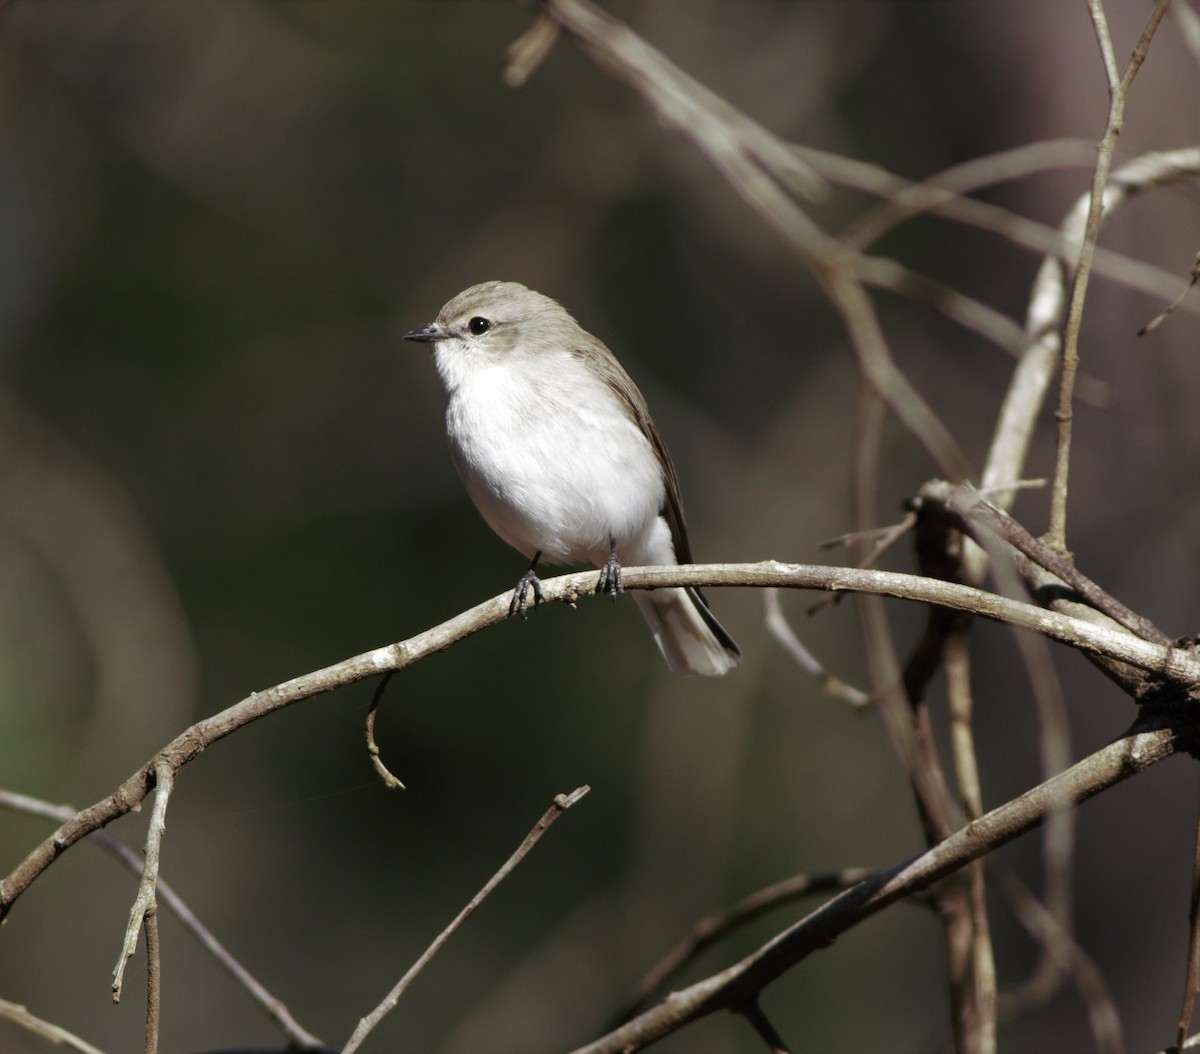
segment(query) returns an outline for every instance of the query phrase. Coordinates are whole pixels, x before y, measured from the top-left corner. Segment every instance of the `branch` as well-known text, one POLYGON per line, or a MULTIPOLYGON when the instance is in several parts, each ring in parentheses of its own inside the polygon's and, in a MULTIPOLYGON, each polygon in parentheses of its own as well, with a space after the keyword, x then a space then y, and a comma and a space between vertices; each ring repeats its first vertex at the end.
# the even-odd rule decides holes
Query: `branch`
POLYGON ((589 792, 590 788, 586 784, 567 795, 560 794, 512 855, 434 941, 379 1005, 369 1014, 362 1018, 341 1054, 354 1054, 366 1037, 397 1004, 406 989, 440 949, 483 901, 515 868, 528 854, 559 816, 589 792))
MULTIPOLYGON (((1064 246, 1074 245, 1077 260, 1092 196, 1083 194, 1064 217, 1059 234, 1062 246, 1050 249, 1041 266, 1031 292, 1025 327, 1029 343, 1011 380, 998 418, 980 484, 987 491, 1008 487, 1022 476, 1033 432, 1047 394, 1062 345, 1064 322, 1067 310, 1070 272, 1063 259, 1064 246)), ((1106 191, 1102 220, 1131 198, 1147 190, 1200 176, 1200 147, 1175 151, 1147 153, 1125 164, 1114 173, 1106 191)), ((1097 246, 1092 263, 1097 273, 1115 273, 1104 266, 1110 255, 1097 246)), ((1008 509, 1015 495, 1010 489, 991 495, 995 505, 1008 509)), ((1145 284, 1135 283, 1137 287, 1149 292, 1145 284)))
POLYGON ((1044 958, 1054 963, 1054 974, 1041 968, 1017 989, 1004 993, 1001 1008, 1007 1020, 1032 1007, 1044 1004, 1056 992, 1059 976, 1070 977, 1087 1008, 1087 1015, 1099 1054, 1124 1054, 1125 1050, 1119 1014, 1102 972, 1076 942, 1071 932, 1048 906, 1041 903, 1011 874, 1001 871, 996 876, 1011 911, 1021 925, 1037 942, 1044 958))
MULTIPOLYGON (((174 770, 164 761, 155 765, 155 800, 145 846, 145 862, 141 882, 131 910, 122 951, 115 968, 112 995, 114 1004, 120 1001, 125 966, 135 953, 138 935, 144 923, 156 914, 156 887, 160 862, 161 844, 165 829, 166 809, 173 786, 174 770)), ((157 963, 152 962, 148 971, 153 993, 157 988, 157 963)), ((147 931, 147 956, 157 952, 157 942, 147 931)))
POLYGON ((1073 417, 1073 401, 1075 378, 1079 360, 1078 341, 1094 251, 1104 210, 1104 198, 1117 138, 1123 127, 1125 102, 1133 80, 1145 57, 1150 43, 1171 1, 1158 0, 1137 44, 1124 76, 1118 79, 1114 55, 1101 0, 1088 0, 1092 19, 1100 45, 1110 92, 1110 106, 1104 135, 1098 147, 1086 227, 1076 268, 1063 340, 1060 388, 1056 417, 1058 424, 1054 480, 1051 495, 1051 518, 1048 540, 1052 547, 1066 551, 1066 504, 1073 417))
POLYGON ((101 1050, 65 1029, 37 1017, 31 1013, 23 1006, 0 999, 0 1019, 6 1019, 16 1024, 56 1045, 61 1044, 80 1054, 104 1054, 101 1050))
MULTIPOLYGON (((1047 636, 1087 653, 1125 663, 1188 689, 1200 685, 1200 656, 1181 648, 1147 642, 1126 631, 1087 622, 971 587, 894 572, 767 561, 753 564, 707 564, 623 569, 623 583, 627 589, 649 589, 691 585, 701 587, 778 587, 872 594, 946 606, 1047 636)), ((400 670, 508 618, 509 590, 407 640, 380 647, 256 693, 185 730, 104 799, 83 810, 42 842, 0 884, 0 919, 6 917, 19 897, 59 856, 79 840, 139 806, 153 788, 155 770, 165 765, 173 774, 214 743, 247 724, 300 701, 393 670, 400 670)), ((570 603, 595 594, 596 571, 584 571, 543 580, 544 600, 570 603)))
MULTIPOLYGON (((217 939, 200 921, 171 885, 160 876, 157 885, 158 896, 181 924, 216 961, 247 991, 250 996, 284 1031, 292 1047, 302 1050, 327 1049, 319 1038, 305 1030, 293 1017, 283 1002, 266 989, 217 939)), ((77 815, 77 810, 68 806, 59 806, 21 794, 0 790, 0 807, 56 821, 61 824, 71 822, 77 815)), ((144 860, 126 845, 104 831, 96 831, 90 837, 90 841, 111 854, 135 875, 142 875, 144 860)))
POLYGON ((826 670, 817 658, 812 654, 798 637, 783 612, 776 588, 764 589, 765 626, 774 638, 808 675, 820 684, 823 690, 830 696, 847 702, 857 710, 872 704, 869 695, 826 670))
POLYGON ((1165 645, 1171 643, 1171 638, 1144 617, 1132 611, 1084 575, 1062 553, 1036 538, 1002 509, 984 500, 974 488, 967 484, 949 485, 939 480, 923 485, 915 501, 920 508, 928 501, 937 502, 958 527, 987 549, 986 540, 979 537, 980 528, 988 531, 1071 588, 1082 600, 1143 639, 1165 645))
MULTIPOLYGON (((1058 229, 978 199, 960 195, 973 187, 957 175, 978 165, 996 165, 991 180, 979 179, 977 186, 1010 178, 1007 152, 991 155, 916 183, 876 165, 793 143, 790 148, 832 182, 889 200, 902 198, 904 219, 926 211, 999 236, 1012 244, 1049 256, 1055 264, 1076 263, 1091 195, 1086 193, 1058 229), (944 178, 953 180, 948 188, 942 184, 944 178)), ((1200 148, 1193 147, 1145 154, 1122 167, 1112 177, 1105 199, 1105 217, 1113 207, 1141 190, 1196 177, 1200 168, 1200 148)), ((1179 276, 1153 265, 1096 245, 1092 262, 1094 271, 1150 296, 1162 296, 1164 290, 1175 288, 1179 276)), ((1012 152, 1044 150, 1042 168, 1057 167, 1083 160, 1078 141, 1066 140, 1034 144, 1012 152)), ((859 258, 864 279, 873 282, 876 269, 891 262, 867 256, 859 258)), ((1087 150, 1087 160, 1095 160, 1094 144, 1087 150)))
POLYGON ((758 1035, 768 1047, 772 1054, 790 1054, 790 1049, 762 1010, 758 1002, 754 1001, 746 1006, 738 1008, 738 1012, 748 1021, 758 1035))
MULTIPOLYGON (((685 135, 764 222, 814 275, 839 313, 865 377, 944 474, 956 479, 970 475, 968 460, 950 431, 894 362, 871 300, 856 269, 857 254, 824 231, 799 207, 789 191, 811 189, 815 177, 794 150, 674 65, 624 24, 584 0, 538 0, 543 17, 552 17, 597 64, 638 92, 666 125, 685 135)), ((534 24, 535 47, 540 47, 546 32, 534 24)), ((512 62, 523 63, 519 41, 512 62)))
POLYGON ((881 873, 842 893, 735 965, 671 995, 639 1017, 575 1052, 579 1054, 615 1054, 638 1051, 690 1022, 721 1010, 736 1010, 752 1001, 763 988, 810 954, 829 945, 844 932, 897 901, 918 892, 1042 823, 1048 812, 1064 800, 1078 804, 1187 746, 1176 739, 1177 733, 1168 727, 1132 732, 1076 764, 1067 771, 973 821, 936 846, 911 861, 881 873))
POLYGON ((1176 1047, 1183 1048, 1193 1012, 1195 997, 1200 986, 1200 821, 1198 821, 1194 849, 1189 912, 1189 940, 1183 999, 1178 1023, 1176 1047))
POLYGON ((690 933, 653 967, 639 984, 627 1007, 616 1016, 615 1025, 627 1021, 646 1001, 652 993, 662 987, 688 963, 713 944, 734 930, 768 912, 803 897, 818 893, 846 889, 869 877, 869 872, 861 868, 848 868, 840 871, 814 875, 799 874, 751 893, 727 908, 704 917, 695 924, 690 933))
POLYGON ((161 960, 157 909, 156 904, 152 903, 144 915, 144 925, 147 960, 147 997, 143 1049, 144 1054, 157 1054, 161 1019, 161 960))

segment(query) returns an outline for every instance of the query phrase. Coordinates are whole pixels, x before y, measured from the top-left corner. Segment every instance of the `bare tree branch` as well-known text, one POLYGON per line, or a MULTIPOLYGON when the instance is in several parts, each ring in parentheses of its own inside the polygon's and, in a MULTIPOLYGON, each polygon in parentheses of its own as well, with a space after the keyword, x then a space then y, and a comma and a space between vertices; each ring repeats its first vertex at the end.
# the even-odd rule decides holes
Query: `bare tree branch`
MULTIPOLYGON (((997 422, 980 483, 998 507, 1008 509, 1015 494, 1004 489, 1022 476, 1034 428, 1054 374, 1062 344, 1062 330, 1068 306, 1069 272, 1061 257, 1062 249, 1049 248, 1032 290, 1025 325, 1029 342, 1009 385, 997 422)), ((1177 151, 1148 153, 1122 166, 1113 175, 1106 192, 1104 217, 1130 198, 1146 190, 1180 180, 1200 178, 1200 147, 1177 151)), ((1076 259, 1089 212, 1091 195, 1083 195, 1064 218, 1059 235, 1063 246, 1074 245, 1076 259)), ((1097 273, 1104 271, 1105 251, 1096 246, 1092 262, 1097 273)))
POLYGON ((986 853, 1035 827, 1060 800, 1080 803, 1187 746, 1168 728, 1154 728, 1129 733, 1057 776, 967 824, 944 841, 909 862, 879 874, 844 892, 737 964, 671 995, 633 1020, 592 1043, 578 1049, 574 1054, 616 1054, 641 1050, 689 1022, 723 1009, 737 1009, 802 959, 830 944, 838 935, 896 901, 924 889, 986 853))
POLYGON ((1178 1023, 1176 1045, 1181 1049, 1184 1045, 1193 1012, 1195 998, 1200 985, 1200 820, 1198 818, 1193 857, 1193 868, 1189 909, 1189 939, 1183 998, 1178 1023))
MULTIPOLYGON (((980 1054, 996 1054, 997 980, 987 907, 984 861, 980 860, 968 865, 965 876, 968 923, 964 928, 969 936, 971 1010, 974 1018, 971 1024, 972 1046, 980 1054)), ((976 819, 983 814, 982 795, 972 725, 973 697, 970 684, 970 658, 967 626, 955 626, 947 637, 943 651, 951 725, 951 746, 956 781, 969 819, 976 819)))
POLYGON ((584 0, 540 0, 541 12, 551 16, 601 66, 639 92, 665 123, 688 137, 728 181, 731 186, 814 274, 842 319, 863 374, 887 402, 890 409, 924 447, 942 473, 956 480, 970 475, 968 461, 949 430, 894 363, 887 341, 855 266, 857 254, 820 229, 789 195, 800 161, 789 147, 683 72, 623 24, 584 0))
MULTIPOLYGON (((1200 683, 1200 657, 1185 649, 1151 643, 1125 632, 1053 612, 970 587, 893 572, 766 561, 758 564, 702 564, 622 570, 626 590, 688 585, 703 587, 770 586, 872 594, 943 605, 1039 633, 1088 653, 1116 660, 1186 688, 1200 683)), ((162 766, 174 773, 195 758, 203 749, 244 725, 304 699, 392 670, 400 670, 508 617, 508 590, 406 641, 381 647, 256 693, 184 731, 104 799, 83 810, 41 843, 0 884, 0 918, 6 917, 23 892, 71 845, 140 805, 154 786, 153 773, 162 766)), ((542 581, 544 600, 573 603, 594 593, 596 571, 586 571, 542 581)))
MULTIPOLYGON (((217 939, 201 922, 169 883, 160 876, 157 885, 157 895, 183 926, 214 959, 235 979, 286 1034, 291 1045, 300 1050, 327 1049, 320 1039, 303 1028, 292 1016, 285 1004, 266 989, 217 939)), ((68 806, 60 806, 9 791, 0 790, 0 807, 55 821, 60 824, 69 823, 77 817, 77 810, 68 806)), ((110 853, 132 873, 141 877, 145 862, 137 853, 104 830, 92 832, 89 841, 110 853)))
POLYGON ((405 789, 405 785, 388 768, 382 760, 379 748, 375 740, 374 729, 375 718, 384 693, 392 675, 390 671, 382 677, 375 690, 365 723, 365 731, 368 754, 376 771, 388 789, 405 789))
POLYGON ((779 601, 777 588, 764 589, 765 624, 771 634, 806 673, 820 684, 823 690, 832 697, 841 699, 857 709, 870 705, 871 700, 869 695, 827 671, 798 638, 783 612, 779 601))
POLYGON ((790 1049, 762 1010, 758 1002, 754 1001, 745 1006, 738 1008, 738 1013, 745 1017, 766 1045, 772 1054, 790 1054, 790 1049))
MULTIPOLYGON (((165 829, 166 810, 173 787, 175 771, 164 759, 154 765, 155 801, 146 838, 144 871, 130 915, 121 954, 113 973, 112 997, 114 1002, 120 1002, 125 967, 135 952, 138 935, 145 920, 156 912, 156 888, 161 855, 161 844, 165 829)), ((151 941, 147 937, 147 952, 151 951, 151 941)), ((151 976, 157 973, 156 969, 151 969, 151 976)), ((155 940, 154 951, 158 947, 155 940)))
POLYGON ((1031 1006, 1043 1004, 1057 989, 1059 976, 1071 978, 1085 1004, 1097 1050, 1102 1054, 1124 1054, 1125 1047, 1119 1014, 1103 975, 1095 963, 1078 945, 1071 932, 1048 906, 1043 904, 1013 876, 1002 871, 996 877, 998 886, 1016 919, 1037 940, 1045 958, 1052 960, 1056 972, 1054 977, 1046 970, 1035 971, 1034 976, 1016 989, 1005 992, 1001 998, 1001 1011, 1008 1020, 1031 1006))
POLYGON ((145 913, 143 923, 145 937, 147 960, 147 994, 143 1048, 144 1054, 157 1054, 161 1019, 161 957, 157 910, 156 904, 152 903, 145 913))
POLYGON ((615 1018, 614 1027, 627 1020, 643 1006, 652 993, 660 989, 687 964, 709 947, 733 931, 769 912, 803 897, 818 893, 846 889, 868 877, 869 872, 861 868, 848 868, 838 871, 814 875, 796 875, 750 894, 727 908, 704 917, 695 924, 691 932, 652 968, 639 984, 630 1002, 615 1018))
POLYGON ((1171 638, 1143 616, 1135 613, 1080 572, 1069 559, 1032 535, 1006 512, 986 501, 969 485, 952 486, 939 481, 931 481, 922 487, 915 501, 919 506, 928 501, 937 502, 945 512, 954 518, 956 526, 970 534, 979 543, 978 531, 982 528, 990 532, 1037 565, 1052 574, 1076 593, 1078 598, 1144 639, 1166 645, 1171 643, 1171 638))
POLYGON ((1078 340, 1094 252, 1104 209, 1104 199, 1117 138, 1123 126, 1125 104, 1130 86, 1144 59, 1156 30, 1171 0, 1158 0, 1137 44, 1124 76, 1118 78, 1114 55, 1101 0, 1089 0, 1089 8, 1100 45, 1109 86, 1110 104, 1105 132, 1098 148, 1086 226, 1075 271, 1063 340, 1060 387, 1056 416, 1058 424, 1054 480, 1051 492, 1050 526, 1047 541, 1054 548, 1066 551, 1066 506, 1072 430, 1075 376, 1079 361, 1078 340))
MULTIPOLYGON (((0 998, 0 1019, 8 1020, 16 1024, 56 1045, 64 1045, 78 1054, 104 1054, 101 1050, 67 1030, 35 1016, 22 1006, 0 998)), ((1 13, 4 6, 0 6, 1 13)))
POLYGON ((351 1054, 359 1048, 366 1037, 395 1006, 410 984, 449 939, 483 901, 524 859, 559 816, 586 795, 590 788, 585 784, 569 794, 560 794, 512 855, 432 943, 380 1004, 369 1014, 362 1018, 341 1054, 351 1054))

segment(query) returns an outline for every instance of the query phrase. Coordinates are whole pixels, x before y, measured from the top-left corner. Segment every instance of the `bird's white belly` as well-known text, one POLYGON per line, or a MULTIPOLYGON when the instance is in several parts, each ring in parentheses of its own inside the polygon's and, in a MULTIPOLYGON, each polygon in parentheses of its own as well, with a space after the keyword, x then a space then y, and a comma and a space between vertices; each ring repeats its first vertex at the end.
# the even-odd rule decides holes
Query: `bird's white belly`
POLYGON ((618 552, 641 550, 662 532, 656 522, 664 497, 663 473, 650 443, 608 390, 597 384, 596 390, 551 390, 497 370, 482 370, 459 386, 451 396, 447 412, 447 430, 454 460, 473 501, 494 532, 530 558, 538 550, 549 563, 604 563, 613 537, 618 542, 618 552))

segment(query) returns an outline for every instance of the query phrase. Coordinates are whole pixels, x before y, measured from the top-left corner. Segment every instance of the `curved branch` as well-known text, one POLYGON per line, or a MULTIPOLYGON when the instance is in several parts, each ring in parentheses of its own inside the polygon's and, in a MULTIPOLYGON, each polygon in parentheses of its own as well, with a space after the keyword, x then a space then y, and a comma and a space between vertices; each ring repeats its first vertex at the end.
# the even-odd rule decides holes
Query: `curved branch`
MULTIPOLYGON (((1053 612, 975 588, 909 574, 863 569, 764 561, 760 563, 691 565, 623 569, 623 583, 627 589, 649 589, 691 585, 699 587, 778 587, 875 594, 950 607, 1041 634, 1085 652, 1123 662, 1189 689, 1200 686, 1200 656, 1188 650, 1143 641, 1130 633, 1053 612)), ((163 766, 175 773, 212 744, 244 725, 297 702, 390 671, 397 671, 507 618, 510 595, 507 591, 407 640, 372 650, 252 695, 185 730, 104 799, 83 810, 44 841, 0 883, 0 919, 5 918, 18 898, 59 856, 79 840, 139 806, 153 788, 155 771, 163 766)), ((544 600, 571 603, 594 593, 596 571, 569 574, 542 581, 544 600)))
MULTIPOLYGON (((290 1050, 328 1050, 320 1038, 307 1031, 295 1019, 283 1001, 269 991, 224 947, 171 886, 160 875, 156 884, 157 895, 182 926, 247 993, 254 1001, 287 1035, 290 1050)), ((76 809, 0 789, 0 807, 65 824, 76 817, 76 809)), ((93 833, 92 844, 107 851, 135 875, 142 876, 145 864, 143 858, 110 834, 102 831, 93 833)), ((0 1000, 0 1012, 4 1001, 0 1000)))
POLYGON ((966 825, 924 854, 869 879, 839 895, 735 965, 671 995, 645 1013, 573 1054, 611 1054, 640 1050, 687 1023, 717 1011, 746 1006, 764 987, 811 953, 827 946, 846 930, 901 899, 914 894, 1042 823, 1049 811, 1068 801, 1078 804, 1179 750, 1175 730, 1162 728, 1128 734, 1060 774, 966 825))
POLYGON ((527 856, 545 833, 563 813, 589 793, 590 787, 584 784, 569 794, 558 794, 552 804, 526 836, 518 848, 441 933, 436 938, 378 1006, 360 1020, 355 1030, 342 1050, 342 1054, 352 1054, 357 1051, 366 1037, 397 1004, 411 983, 474 911, 527 856))

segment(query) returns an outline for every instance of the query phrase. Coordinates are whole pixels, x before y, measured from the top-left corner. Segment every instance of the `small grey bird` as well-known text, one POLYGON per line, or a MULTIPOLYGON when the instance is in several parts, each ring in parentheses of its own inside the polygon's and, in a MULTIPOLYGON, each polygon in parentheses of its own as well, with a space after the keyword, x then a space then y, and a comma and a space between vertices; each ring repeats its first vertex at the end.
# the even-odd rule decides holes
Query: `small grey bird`
MULTIPOLYGON (((552 299, 516 283, 492 281, 470 287, 448 302, 431 325, 404 334, 405 339, 433 344, 436 365, 448 397, 446 424, 452 458, 473 502, 494 532, 531 560, 509 607, 525 615, 527 593, 532 587, 535 604, 542 598, 536 568, 540 559, 555 564, 590 563, 601 569, 597 592, 621 593, 620 566, 692 563, 677 476, 669 454, 639 390, 611 352, 552 299)), ((673 673, 720 675, 737 665, 741 656, 736 644, 716 620, 698 590, 688 587, 636 592, 634 598, 673 673)))

